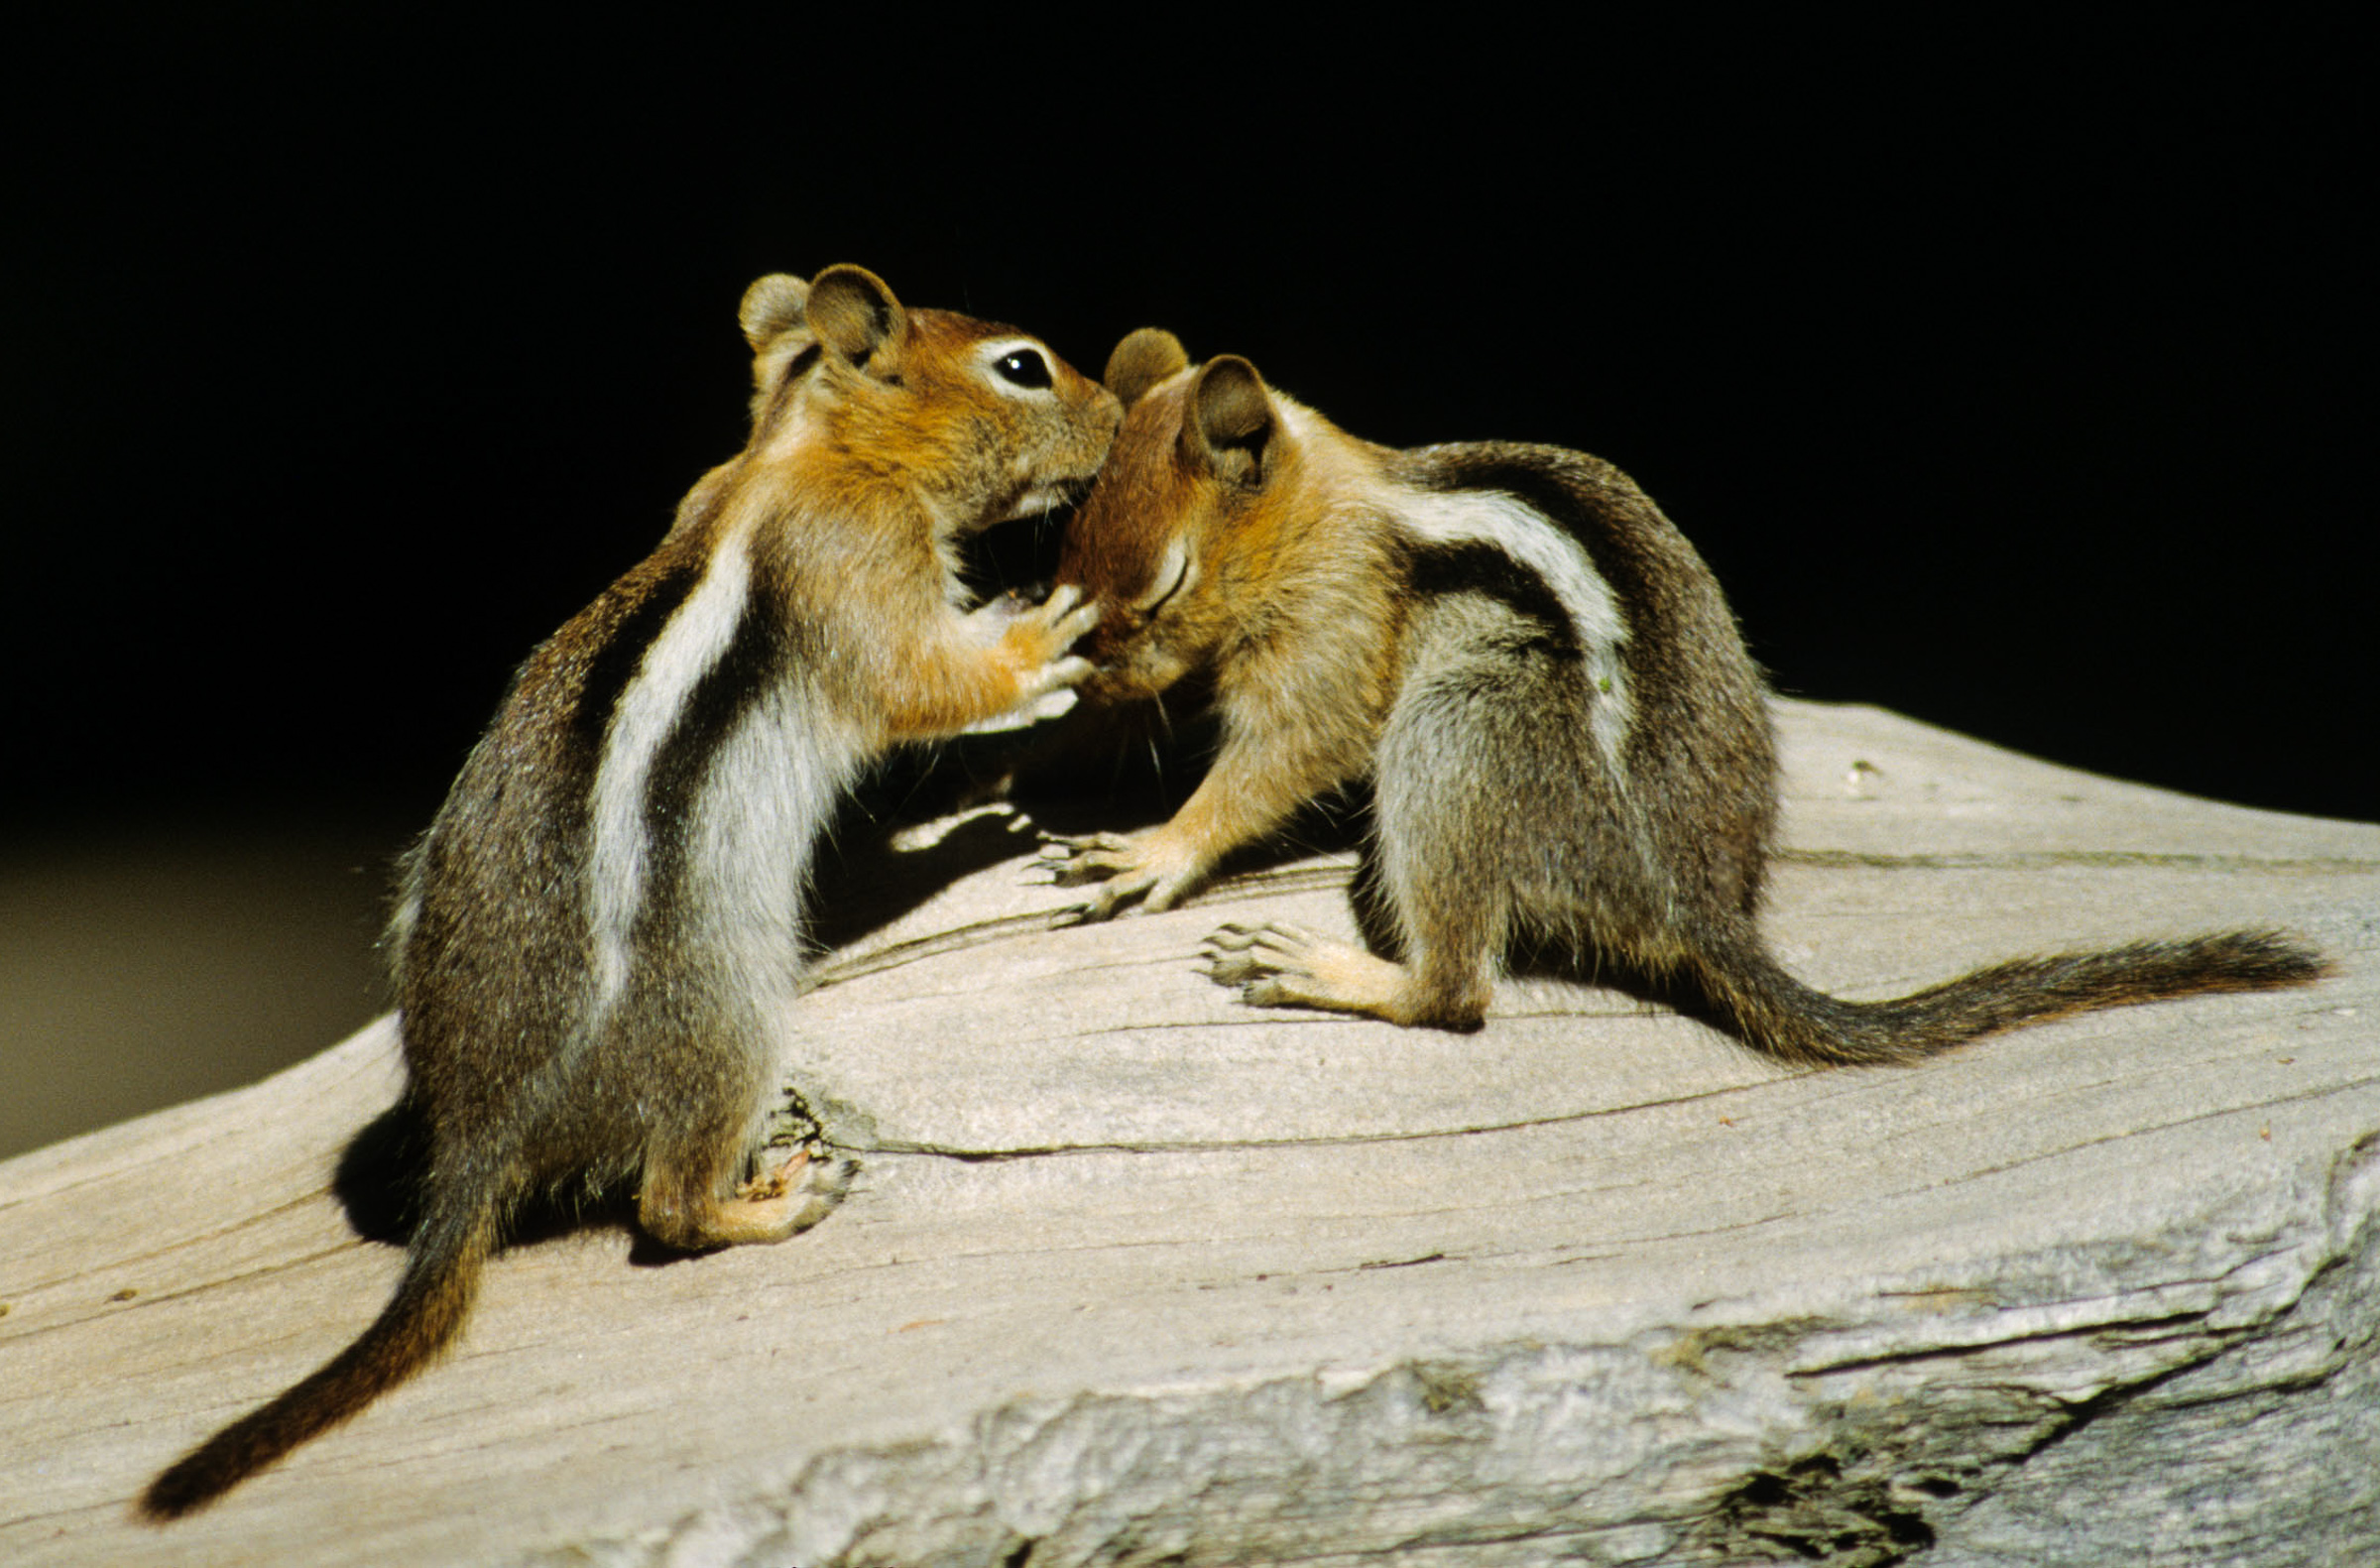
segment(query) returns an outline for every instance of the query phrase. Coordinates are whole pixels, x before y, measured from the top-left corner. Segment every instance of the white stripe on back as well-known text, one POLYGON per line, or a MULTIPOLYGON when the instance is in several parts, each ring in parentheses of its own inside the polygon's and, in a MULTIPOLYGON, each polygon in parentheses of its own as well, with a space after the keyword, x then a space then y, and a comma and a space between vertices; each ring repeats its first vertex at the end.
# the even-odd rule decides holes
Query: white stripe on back
POLYGON ((622 690, 610 722, 592 792, 593 842, 590 855, 591 932, 594 946, 595 1010, 599 1017, 615 1003, 627 984, 634 925, 644 898, 648 863, 647 792, 653 765, 695 688, 731 645, 745 608, 751 578, 745 529, 723 538, 703 577, 650 645, 634 676, 622 690))

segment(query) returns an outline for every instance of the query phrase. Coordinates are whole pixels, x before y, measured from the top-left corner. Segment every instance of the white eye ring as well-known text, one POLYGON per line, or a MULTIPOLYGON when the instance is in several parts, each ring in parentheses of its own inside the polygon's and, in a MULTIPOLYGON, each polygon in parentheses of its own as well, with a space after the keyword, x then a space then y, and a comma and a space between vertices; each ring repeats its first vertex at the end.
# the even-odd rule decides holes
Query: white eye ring
POLYGON ((1055 361, 1045 348, 1030 339, 1008 339, 987 344, 982 352, 982 359, 990 378, 1000 391, 1012 395, 1027 395, 1050 392, 1054 389, 1055 361))

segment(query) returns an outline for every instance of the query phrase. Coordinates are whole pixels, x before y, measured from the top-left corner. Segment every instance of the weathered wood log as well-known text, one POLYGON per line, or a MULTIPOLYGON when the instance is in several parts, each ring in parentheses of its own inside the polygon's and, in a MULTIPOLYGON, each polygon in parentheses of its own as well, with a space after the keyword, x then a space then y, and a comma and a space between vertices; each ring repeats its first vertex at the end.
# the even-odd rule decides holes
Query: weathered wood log
POLYGON ((129 1501, 165 1463, 341 1348, 380 1308, 400 1254, 356 1235, 330 1184, 343 1148, 395 1097, 399 1068, 386 1023, 268 1082, 57 1146, 0 1167, 0 1557, 13 1563, 1054 1564, 1059 1563, 2346 1563, 2380 1539, 2380 1051, 2374 1041, 2380 828, 2252 812, 2070 773, 1864 709, 1787 704, 1788 839, 1767 929, 1804 978, 1852 996, 1890 995, 2010 952, 2267 922, 2305 932, 2342 965, 2315 989, 2127 1009, 2010 1033, 1914 1069, 1790 1073, 1691 1022, 1590 987, 1514 981, 1476 1036, 1244 1007, 1191 964, 1218 918, 1257 915, 1349 931, 1343 855, 1250 875, 1175 913, 1049 930, 1069 892, 1032 884, 997 817, 886 860, 923 887, 957 864, 982 866, 835 952, 787 1021, 801 1093, 864 1170, 842 1212, 789 1245, 664 1261, 615 1219, 520 1245, 498 1260, 458 1354, 199 1515, 163 1529, 134 1520, 129 1501))

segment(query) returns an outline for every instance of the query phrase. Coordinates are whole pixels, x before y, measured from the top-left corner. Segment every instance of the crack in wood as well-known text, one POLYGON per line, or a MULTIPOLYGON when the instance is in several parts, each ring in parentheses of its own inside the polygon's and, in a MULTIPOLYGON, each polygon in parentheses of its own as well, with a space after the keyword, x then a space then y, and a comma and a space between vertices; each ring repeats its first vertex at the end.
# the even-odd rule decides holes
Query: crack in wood
POLYGON ((864 1146, 847 1147, 828 1142, 827 1146, 853 1154, 908 1154, 982 1163, 1064 1155, 1127 1153, 1135 1154, 1221 1153, 1252 1150, 1338 1147, 1483 1137, 1564 1126, 1663 1108, 1687 1106, 1749 1092, 1764 1087, 1765 1083, 1725 1086, 1688 1095, 1666 1097, 1565 1113, 1554 1116, 1454 1128, 1423 1129, 1280 1139, 1135 1140, 976 1148, 914 1141, 883 1140, 864 1146))
MULTIPOLYGON (((2121 1319, 2026 1333, 2012 1333, 1962 1341, 1944 1341, 1828 1363, 1786 1368, 1785 1376, 1792 1379, 1815 1380, 1977 1355, 2026 1345, 2059 1345, 2090 1341, 2114 1331, 2160 1328, 2202 1328, 2210 1312, 2201 1311, 2134 1320, 2121 1319)), ((2236 1340, 2243 1329, 2203 1329, 2203 1333, 2167 1335, 2164 1342, 2206 1338, 2216 1341, 2214 1353, 2236 1340)))

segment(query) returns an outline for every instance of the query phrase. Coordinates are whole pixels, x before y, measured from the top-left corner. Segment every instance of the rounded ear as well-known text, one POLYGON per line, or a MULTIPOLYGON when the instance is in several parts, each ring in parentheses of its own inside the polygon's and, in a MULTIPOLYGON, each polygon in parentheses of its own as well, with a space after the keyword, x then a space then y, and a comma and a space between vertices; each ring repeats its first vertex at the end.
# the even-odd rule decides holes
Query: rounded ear
POLYGON ((804 305, 811 287, 798 277, 786 274, 771 274, 756 281, 747 289, 739 308, 739 323, 750 347, 757 353, 786 329, 802 324, 804 305))
POLYGON ((1159 382, 1185 368, 1190 361, 1183 346, 1175 335, 1161 328, 1143 327, 1126 336, 1111 354, 1102 378, 1104 385, 1128 408, 1159 382))
POLYGON ((808 323, 822 345, 856 363, 863 362, 882 345, 904 337, 908 323, 905 311, 883 281, 863 268, 848 264, 831 267, 820 273, 809 286, 805 309, 808 323))
POLYGON ((1261 481, 1266 448, 1274 423, 1269 397, 1255 368, 1245 358, 1228 354, 1210 361, 1199 370, 1190 392, 1191 411, 1183 425, 1183 440, 1219 476, 1245 485, 1261 481))

